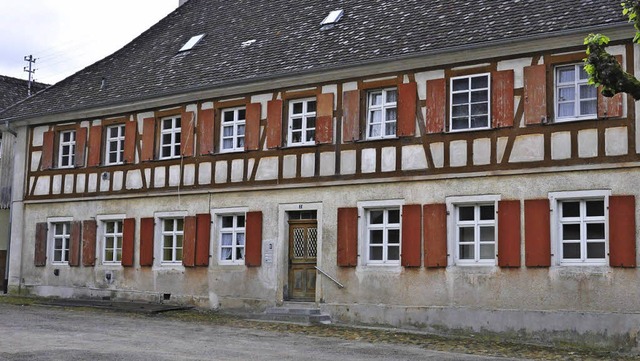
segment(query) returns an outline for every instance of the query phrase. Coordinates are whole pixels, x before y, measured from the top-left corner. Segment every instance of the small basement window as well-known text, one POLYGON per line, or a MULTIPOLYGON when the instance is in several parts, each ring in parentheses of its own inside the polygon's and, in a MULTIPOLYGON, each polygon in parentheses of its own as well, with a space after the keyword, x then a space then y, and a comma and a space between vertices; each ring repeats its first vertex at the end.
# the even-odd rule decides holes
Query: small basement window
POLYGON ((183 47, 178 51, 181 52, 182 52, 190 50, 203 38, 205 34, 199 34, 201 35, 197 35, 190 38, 188 42, 183 45, 183 47))

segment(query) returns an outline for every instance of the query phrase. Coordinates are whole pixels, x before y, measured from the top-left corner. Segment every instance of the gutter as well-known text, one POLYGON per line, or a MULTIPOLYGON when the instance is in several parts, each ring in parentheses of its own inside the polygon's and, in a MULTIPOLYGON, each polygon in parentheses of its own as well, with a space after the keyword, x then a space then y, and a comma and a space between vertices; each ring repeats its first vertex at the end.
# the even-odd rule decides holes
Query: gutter
POLYGON ((18 126, 43 124, 47 123, 99 117, 168 106, 198 100, 269 91, 275 88, 282 88, 349 79, 416 69, 431 68, 449 64, 462 63, 472 59, 478 59, 518 55, 582 45, 584 37, 591 32, 604 32, 613 41, 633 39, 634 29, 626 23, 617 23, 609 26, 595 26, 512 38, 450 47, 401 56, 359 62, 325 68, 308 69, 282 74, 270 74, 264 77, 248 78, 175 90, 148 97, 101 104, 97 106, 86 106, 67 111, 53 112, 42 115, 5 118, 5 124, 11 122, 18 126))

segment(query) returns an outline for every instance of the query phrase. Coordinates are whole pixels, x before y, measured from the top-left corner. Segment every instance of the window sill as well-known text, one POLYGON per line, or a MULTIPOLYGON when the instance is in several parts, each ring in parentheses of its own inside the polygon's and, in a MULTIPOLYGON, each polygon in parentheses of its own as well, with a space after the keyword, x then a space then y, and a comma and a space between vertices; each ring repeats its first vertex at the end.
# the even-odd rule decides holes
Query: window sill
POLYGON ((494 128, 490 127, 485 127, 481 128, 471 128, 461 129, 451 130, 451 129, 445 132, 446 133, 450 134, 455 133, 474 132, 486 131, 495 130, 494 128))

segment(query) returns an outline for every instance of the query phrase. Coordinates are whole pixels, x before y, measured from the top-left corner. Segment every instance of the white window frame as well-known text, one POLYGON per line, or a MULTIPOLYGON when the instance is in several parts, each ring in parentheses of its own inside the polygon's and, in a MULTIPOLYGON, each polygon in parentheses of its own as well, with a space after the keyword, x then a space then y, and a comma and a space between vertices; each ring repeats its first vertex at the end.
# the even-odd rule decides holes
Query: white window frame
POLYGON ((97 227, 97 251, 99 255, 99 259, 101 264, 107 266, 117 266, 121 265, 122 261, 122 243, 124 242, 123 238, 124 234, 123 235, 124 221, 127 215, 123 214, 115 214, 111 215, 99 215, 96 217, 97 227), (121 238, 121 257, 120 261, 110 261, 106 259, 106 239, 108 235, 106 231, 106 222, 117 222, 121 222, 121 228, 119 232, 118 232, 121 238))
MULTIPOLYGON (((402 251, 402 207, 405 203, 402 198, 397 200, 363 201, 357 203, 359 220, 359 238, 363 242, 357 242, 361 245, 359 254, 365 256, 360 258, 360 265, 365 266, 397 267, 401 269, 402 251), (375 228, 384 230, 393 229, 398 229, 399 239, 399 260, 388 260, 388 244, 383 240, 383 260, 370 260, 369 233, 369 221, 370 211, 381 210, 388 210, 390 209, 398 209, 400 214, 397 226, 394 224, 390 225, 386 223, 380 228, 376 226, 375 228)), ((384 240, 386 240, 386 231, 384 240)))
MULTIPOLYGON (((550 192, 548 196, 550 201, 551 213, 551 242, 552 264, 559 266, 607 266, 609 263, 609 198, 611 195, 611 190, 589 190, 585 191, 574 191, 550 192), (561 210, 560 204, 564 201, 581 201, 581 209, 583 200, 604 200, 604 217, 598 217, 588 218, 582 216, 582 208, 580 218, 581 230, 583 230, 584 225, 592 221, 599 223, 604 223, 605 247, 605 259, 587 259, 583 257, 579 260, 563 260, 563 243, 561 235, 562 229, 561 210)), ((586 246, 587 240, 581 237, 580 241, 581 253, 584 257, 586 250, 586 246)))
POLYGON ((48 227, 48 236, 47 234, 49 248, 48 252, 50 255, 51 263, 54 265, 69 265, 71 233, 71 225, 73 221, 73 217, 55 217, 47 219, 48 227), (61 260, 56 260, 55 253, 56 250, 55 245, 55 241, 58 237, 63 239, 62 247, 61 260), (66 224, 66 233, 59 237, 55 235, 55 224, 66 224))
MULTIPOLYGON (((476 74, 454 77, 450 78, 449 87, 450 85, 449 98, 449 132, 459 132, 491 129, 491 73, 479 73, 481 74, 476 74), (487 126, 483 127, 471 127, 471 119, 472 115, 471 110, 472 105, 471 98, 471 91, 486 91, 487 95, 487 126), (460 129, 453 129, 453 119, 454 95, 465 93, 469 94, 468 98, 469 102, 467 103, 468 107, 468 112, 467 121, 468 127, 460 129), (487 76, 487 87, 483 88, 471 89, 471 79, 487 76), (469 88, 465 90, 454 91, 453 86, 454 80, 467 79, 469 83, 469 88)), ((480 104, 485 102, 476 102, 480 104)))
POLYGON ((367 111, 366 134, 366 139, 369 140, 397 138, 398 98, 398 89, 394 86, 393 88, 389 88, 373 90, 367 92, 367 111), (371 134, 371 126, 374 125, 372 115, 374 111, 381 111, 381 121, 374 124, 380 125, 381 129, 380 135, 375 136, 371 134), (372 105, 373 95, 381 93, 382 99, 382 104, 378 105, 372 105), (396 119, 392 120, 387 120, 387 110, 396 108, 396 119), (387 99, 388 98, 387 93, 391 91, 396 91, 396 102, 388 102, 387 99), (395 130, 393 134, 386 134, 386 128, 387 124, 394 124, 395 130))
POLYGON ((160 120, 160 140, 159 159, 163 160, 168 159, 172 159, 179 158, 181 154, 180 153, 182 137, 181 132, 181 125, 182 121, 180 116, 172 116, 168 117, 165 117, 160 120), (165 121, 171 120, 171 127, 164 129, 165 121), (168 143, 164 142, 164 135, 170 135, 171 139, 168 143), (170 149, 169 155, 163 155, 163 151, 166 147, 170 149), (180 122, 180 126, 176 126, 178 122, 180 122), (181 140, 177 141, 178 136, 181 140))
POLYGON ((114 124, 116 125, 107 126, 105 130, 106 131, 105 144, 106 142, 105 151, 105 165, 116 165, 124 163, 124 153, 125 131, 125 124, 114 124), (111 129, 117 129, 118 134, 114 137, 111 136, 111 129), (110 155, 114 153, 116 154, 116 160, 112 162, 109 160, 111 159, 110 155))
POLYGON ((316 109, 317 111, 317 100, 314 96, 310 98, 294 99, 289 101, 288 106, 288 129, 287 146, 300 146, 315 145, 317 120, 316 111, 310 112, 308 109, 308 102, 316 102, 316 109), (296 118, 301 120, 301 130, 293 130, 293 122, 296 118), (302 113, 294 114, 294 104, 298 103, 302 103, 302 113), (301 142, 293 142, 293 132, 301 132, 301 142), (308 126, 308 118, 313 118, 315 119, 313 128, 308 126), (306 133, 313 130, 313 139, 308 139, 306 133))
POLYGON ((597 104, 598 101, 597 88, 595 94, 596 94, 595 98, 587 98, 587 100, 595 100, 596 104, 596 111, 592 114, 579 115, 581 98, 579 89, 581 85, 587 85, 588 79, 578 79, 579 75, 579 67, 583 67, 584 63, 579 63, 575 64, 569 64, 559 65, 554 67, 554 104, 555 122, 564 122, 580 120, 595 119, 598 117, 597 104), (573 84, 575 97, 573 101, 574 109, 574 115, 561 117, 559 114, 559 88, 571 86, 573 84), (566 68, 569 67, 574 67, 574 82, 560 84, 558 73, 561 68, 566 68))
POLYGON ((226 153, 244 151, 246 128, 246 107, 227 108, 222 110, 220 122, 220 153, 226 153), (233 121, 229 122, 225 122, 225 113, 233 112, 233 121), (232 127, 233 131, 231 136, 224 136, 224 129, 228 127, 232 127), (229 148, 225 148, 224 141, 229 139, 233 141, 233 146, 229 148), (245 117, 242 119, 239 118, 239 113, 242 109, 245 113, 245 117), (242 135, 238 134, 238 129, 240 126, 244 127, 244 131, 242 135), (238 146, 239 139, 242 139, 242 146, 238 146))
POLYGON ((173 267, 183 267, 183 257, 179 260, 176 259, 176 251, 179 247, 176 246, 176 239, 175 237, 181 234, 183 238, 182 249, 184 252, 184 219, 189 214, 185 211, 177 211, 175 212, 163 212, 155 214, 155 238, 156 242, 154 246, 155 252, 156 265, 164 267, 168 266, 173 267), (172 231, 173 241, 172 250, 173 248, 172 260, 166 261, 164 259, 164 236, 166 232, 163 232, 164 222, 167 219, 183 219, 183 228, 182 232, 176 231, 172 231))
MULTIPOLYGON (((497 262, 498 242, 498 219, 497 215, 499 203, 501 195, 480 195, 478 196, 454 196, 446 198, 446 207, 448 216, 447 227, 448 250, 449 264, 460 266, 496 266, 497 262), (463 206, 483 206, 481 205, 493 204, 495 213, 493 222, 487 221, 480 221, 479 218, 474 220, 474 260, 460 259, 459 251, 458 207, 463 206), (493 225, 494 229, 494 259, 479 259, 479 239, 478 237, 479 227, 483 225, 493 225)), ((473 225, 470 223, 462 224, 468 226, 473 225)))
MULTIPOLYGON (((222 228, 222 217, 227 216, 233 216, 244 215, 245 219, 245 227, 242 228, 245 235, 245 258, 246 256, 246 214, 250 209, 247 207, 234 207, 230 208, 222 208, 212 209, 211 213, 213 222, 212 231, 213 235, 211 238, 214 243, 213 249, 215 249, 217 253, 214 257, 219 265, 245 265, 245 260, 243 259, 239 260, 235 259, 235 254, 236 246, 233 247, 233 259, 231 261, 227 260, 222 260, 222 238, 221 240, 222 233, 225 229, 222 228)), ((235 231, 233 240, 235 240, 235 231)))
POLYGON ((75 164, 76 135, 77 136, 76 130, 63 130, 58 133, 59 138, 58 155, 58 168, 73 168, 75 164), (70 134, 70 137, 68 141, 64 141, 64 134, 70 134))

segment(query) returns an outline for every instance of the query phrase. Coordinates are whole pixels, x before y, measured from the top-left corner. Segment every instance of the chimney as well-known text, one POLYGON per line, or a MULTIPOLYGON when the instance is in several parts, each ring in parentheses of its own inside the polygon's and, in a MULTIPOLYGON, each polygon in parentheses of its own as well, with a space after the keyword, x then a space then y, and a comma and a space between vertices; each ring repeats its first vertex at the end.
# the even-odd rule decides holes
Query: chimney
POLYGON ((179 0, 179 6, 181 6, 189 0, 179 0))

